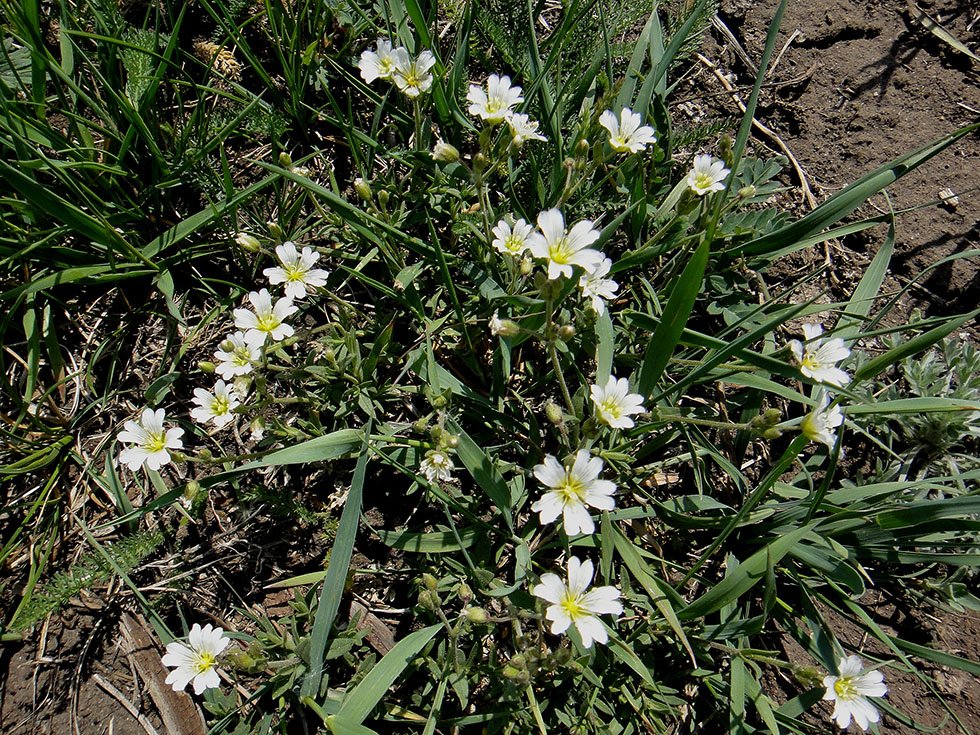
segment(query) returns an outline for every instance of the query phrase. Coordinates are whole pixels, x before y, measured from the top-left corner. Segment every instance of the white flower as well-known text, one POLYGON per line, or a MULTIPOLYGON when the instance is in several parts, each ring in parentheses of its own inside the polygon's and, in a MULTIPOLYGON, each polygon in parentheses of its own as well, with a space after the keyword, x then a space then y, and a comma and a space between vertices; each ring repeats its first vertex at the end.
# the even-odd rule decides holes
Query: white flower
POLYGON ((442 163, 453 163, 459 160, 460 156, 459 150, 453 145, 446 143, 442 140, 438 139, 433 148, 432 152, 432 156, 435 161, 442 163))
POLYGON ((235 237, 236 242, 247 251, 256 252, 260 249, 261 244, 255 236, 244 232, 239 232, 235 237))
POLYGON ((269 279, 271 285, 277 285, 285 283, 284 292, 287 297, 294 299, 304 298, 307 294, 306 286, 319 287, 325 285, 328 275, 327 271, 313 267, 321 255, 308 247, 304 247, 301 253, 297 252, 294 242, 288 241, 276 247, 275 252, 282 266, 266 268, 263 272, 269 279))
POLYGON ((177 668, 170 672, 165 681, 175 691, 181 691, 193 681, 194 693, 199 695, 209 688, 216 688, 221 684, 217 669, 217 659, 231 641, 225 637, 223 629, 209 624, 202 627, 195 623, 189 632, 187 645, 175 641, 168 644, 162 662, 165 666, 177 668))
POLYGON ((802 374, 816 381, 842 387, 850 382, 850 376, 835 365, 852 354, 840 337, 827 340, 819 338, 823 331, 822 326, 814 324, 804 324, 803 329, 804 337, 807 342, 805 346, 798 340, 792 340, 789 344, 791 351, 799 365, 802 374))
POLYGON ((839 676, 828 675, 822 680, 826 690, 822 700, 835 702, 832 716, 841 730, 849 727, 852 717, 861 729, 866 731, 871 723, 879 723, 880 715, 876 707, 869 701, 867 697, 882 697, 888 692, 881 673, 878 669, 865 672, 860 657, 853 655, 840 659, 838 666, 839 676))
POLYGON ((593 641, 605 644, 608 640, 606 629, 596 616, 601 614, 622 615, 624 606, 619 602, 620 592, 613 586, 602 586, 587 592, 595 571, 591 560, 581 561, 572 555, 567 563, 568 579, 567 586, 555 573, 542 574, 541 582, 531 590, 534 595, 551 603, 546 610, 545 617, 552 622, 551 631, 555 635, 564 633, 573 623, 580 634, 585 648, 591 648, 593 641))
POLYGON ((604 111, 600 117, 600 124, 610 133, 609 145, 616 152, 630 152, 634 153, 644 150, 648 144, 655 143, 657 139, 653 127, 646 125, 641 126, 641 116, 627 108, 622 108, 619 119, 611 110, 604 111))
POLYGON ((612 260, 605 257, 596 267, 593 272, 584 274, 580 277, 579 284, 583 297, 591 299, 592 308, 600 315, 605 311, 605 299, 613 299, 619 286, 616 281, 605 278, 612 266, 612 260))
POLYGON ((832 430, 843 424, 843 415, 839 407, 835 406, 828 410, 830 399, 829 395, 821 392, 817 408, 803 418, 800 424, 800 430, 808 439, 825 444, 828 448, 833 449, 836 439, 836 433, 832 430))
POLYGON ((510 114, 506 119, 511 133, 511 141, 514 146, 519 148, 523 143, 529 140, 547 141, 547 138, 538 132, 538 122, 531 120, 527 114, 519 113, 510 114))
POLYGON ((396 51, 405 49, 393 49, 391 43, 384 39, 379 39, 375 51, 366 50, 362 52, 358 65, 361 76, 369 84, 377 79, 391 80, 396 64, 396 51))
POLYGON ((578 266, 590 274, 605 257, 600 251, 587 247, 599 238, 600 232, 593 227, 593 221, 583 220, 575 224, 570 230, 566 230, 562 213, 557 209, 550 209, 539 214, 537 221, 540 232, 531 233, 528 240, 528 247, 533 257, 548 260, 548 279, 556 279, 562 276, 571 277, 573 272, 573 266, 578 266))
POLYGON ((400 91, 410 98, 416 98, 430 89, 433 81, 433 76, 430 71, 437 61, 430 50, 423 50, 416 59, 411 59, 406 49, 400 47, 394 50, 395 66, 392 76, 393 81, 400 91))
POLYGON ((252 346, 247 343, 243 332, 239 331, 228 335, 214 354, 219 362, 214 369, 224 380, 231 380, 236 377, 252 372, 255 363, 261 359, 261 351, 258 346, 252 346))
POLYGON ((520 333, 520 328, 517 323, 509 319, 499 319, 499 312, 495 311, 489 322, 489 326, 492 336, 513 337, 520 333))
POLYGON ((264 288, 257 292, 251 292, 248 297, 254 308, 254 312, 244 309, 234 309, 235 326, 244 330, 244 340, 250 347, 261 347, 270 336, 276 342, 294 334, 294 329, 282 320, 299 310, 289 297, 279 298, 274 307, 269 292, 264 288))
POLYGON ((720 160, 714 160, 709 154, 695 156, 693 167, 687 178, 687 184, 698 196, 724 189, 723 181, 731 171, 724 167, 724 162, 720 160))
POLYGON ((492 246, 500 252, 504 254, 516 257, 528 249, 530 238, 532 234, 532 227, 523 219, 518 219, 512 227, 506 220, 501 219, 492 231, 496 238, 492 241, 492 246))
POLYGON ((604 387, 597 384, 591 386, 591 398, 596 407, 596 411, 600 419, 610 427, 626 429, 634 427, 634 422, 629 415, 643 413, 643 396, 629 392, 630 388, 628 379, 620 378, 610 375, 604 387))
POLYGON ((487 91, 475 84, 470 85, 466 99, 471 103, 468 110, 471 115, 478 116, 493 126, 505 120, 512 111, 515 106, 524 100, 521 94, 522 88, 518 86, 511 86, 511 79, 505 75, 501 77, 493 73, 487 80, 487 91))
POLYGON ((196 421, 203 424, 212 421, 217 428, 222 428, 234 420, 234 409, 241 405, 238 395, 233 387, 227 385, 224 380, 218 380, 215 385, 213 393, 201 388, 195 389, 193 401, 198 407, 190 411, 191 417, 196 421))
POLYGON ((454 463, 447 453, 437 450, 432 450, 427 452, 419 467, 422 473, 429 482, 443 481, 447 481, 451 479, 451 473, 455 468, 454 463))
POLYGON ((577 452, 572 467, 564 467, 553 455, 545 455, 544 463, 533 467, 535 477, 551 490, 532 505, 532 510, 539 513, 539 519, 542 524, 553 522, 562 514, 565 533, 569 536, 594 533, 594 525, 587 506, 602 510, 612 510, 616 506, 612 496, 616 489, 615 483, 598 478, 603 469, 603 462, 599 457, 592 458, 587 450, 582 449, 577 452))
POLYGON ((182 442, 180 438, 184 432, 183 428, 176 427, 165 429, 163 425, 165 418, 165 410, 145 408, 142 413, 139 422, 129 420, 124 423, 124 430, 117 435, 119 440, 135 444, 120 451, 119 460, 132 471, 136 471, 143 463, 150 469, 155 471, 171 461, 169 450, 182 450, 182 442))

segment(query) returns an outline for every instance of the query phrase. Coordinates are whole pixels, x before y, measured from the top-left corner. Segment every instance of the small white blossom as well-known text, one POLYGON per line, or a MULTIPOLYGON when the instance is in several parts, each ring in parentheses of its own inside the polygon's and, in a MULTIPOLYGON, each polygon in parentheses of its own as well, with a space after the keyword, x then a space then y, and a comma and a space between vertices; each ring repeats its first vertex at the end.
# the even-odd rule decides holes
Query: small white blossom
POLYGON ((532 511, 539 512, 539 519, 542 524, 552 523, 562 515, 564 530, 568 536, 594 533, 594 524, 587 506, 602 510, 612 510, 615 506, 613 495, 617 488, 612 481, 598 479, 603 469, 603 461, 597 457, 590 457, 588 450, 582 449, 576 453, 573 464, 569 467, 563 466, 553 455, 545 455, 544 463, 533 467, 534 475, 540 482, 551 490, 532 505, 532 511))
POLYGON ((187 645, 175 641, 168 644, 162 662, 165 666, 177 668, 170 672, 165 681, 175 691, 183 691, 189 683, 193 682, 194 694, 199 695, 209 688, 217 688, 220 684, 220 678, 217 672, 218 657, 230 643, 230 639, 225 637, 223 629, 209 624, 202 627, 195 623, 189 632, 187 645))
POLYGON ((264 269, 263 273, 269 280, 271 285, 285 284, 284 291, 285 295, 292 299, 301 299, 307 295, 306 287, 320 287, 325 285, 328 275, 327 271, 313 267, 321 255, 307 246, 299 254, 293 242, 288 241, 276 247, 275 251, 281 265, 264 269))
POLYGON ((366 50, 362 52, 358 65, 362 77, 367 83, 371 83, 377 79, 391 80, 396 64, 396 51, 405 49, 393 49, 389 40, 379 39, 375 51, 366 50))
POLYGON ((508 116, 506 119, 511 135, 511 143, 518 148, 522 146, 527 140, 547 141, 547 138, 538 132, 538 122, 530 119, 527 114, 519 113, 515 113, 508 116))
POLYGON ((627 107, 622 109, 619 118, 610 110, 604 111, 600 117, 600 124, 610 133, 609 144, 614 151, 622 153, 628 152, 635 153, 644 150, 648 144, 653 144, 657 140, 654 129, 648 125, 641 126, 641 116, 627 107))
POLYGON ((475 84, 470 85, 466 99, 471 103, 468 110, 471 115, 480 117, 489 124, 494 125, 503 121, 510 115, 514 107, 525 99, 521 94, 522 88, 518 86, 511 86, 511 80, 507 75, 501 76, 494 74, 487 79, 486 90, 475 84))
POLYGON ((283 321, 298 310, 289 297, 279 298, 273 307, 270 293, 264 288, 257 292, 251 292, 248 297, 254 308, 254 312, 243 308, 234 310, 235 326, 244 330, 244 340, 250 347, 261 347, 269 337, 276 342, 292 335, 295 330, 283 321))
POLYGON ((687 183, 690 189, 700 196, 713 192, 724 190, 723 181, 731 171, 724 166, 724 161, 712 159, 709 154, 695 156, 693 167, 687 178, 687 183))
POLYGON ((816 409, 804 417, 800 424, 800 430, 808 439, 825 444, 829 449, 833 449, 836 439, 835 429, 843 423, 843 415, 840 408, 836 405, 828 410, 830 399, 829 395, 821 392, 820 398, 816 409))
POLYGON ((612 259, 604 258, 598 265, 593 272, 583 274, 579 280, 579 287, 584 298, 591 299, 591 304, 594 311, 601 315, 605 310, 605 300, 614 298, 619 287, 616 281, 604 277, 609 274, 612 264, 612 259))
POLYGON ((850 376, 843 370, 837 367, 837 363, 847 358, 851 353, 841 338, 823 339, 819 337, 823 332, 822 326, 814 324, 804 324, 803 329, 804 337, 807 343, 805 347, 799 340, 792 340, 789 345, 803 375, 816 381, 842 387, 850 382, 850 376))
POLYGON ((550 603, 544 616, 552 622, 551 633, 558 635, 564 633, 571 625, 575 626, 581 636, 584 648, 591 648, 593 641, 606 644, 608 640, 607 630, 596 615, 607 614, 618 616, 623 613, 623 605, 619 602, 620 592, 613 586, 603 586, 588 590, 594 574, 594 568, 591 560, 582 561, 572 555, 567 562, 568 583, 563 582, 557 574, 549 573, 542 575, 541 582, 531 590, 534 595, 550 603))
POLYGON ((504 254, 516 257, 528 249, 533 227, 523 219, 519 219, 512 225, 502 218, 492 230, 495 237, 491 244, 495 249, 504 254))
POLYGON ((588 247, 599 238, 600 232, 595 229, 591 220, 583 220, 575 224, 570 230, 566 230, 562 213, 557 209, 550 209, 539 214, 537 221, 540 232, 532 233, 529 237, 529 250, 534 257, 548 261, 548 279, 556 279, 562 276, 570 278, 573 273, 573 266, 579 266, 588 273, 592 273, 605 257, 600 251, 588 247))
POLYGON ((499 319, 499 313, 495 311, 489 322, 490 331, 493 336, 509 337, 513 337, 520 333, 520 327, 513 321, 509 319, 499 319))
POLYGON ((883 697, 887 692, 882 673, 877 670, 865 671, 860 657, 853 655, 839 660, 837 676, 829 675, 823 678, 823 685, 827 688, 822 700, 834 702, 833 718, 841 729, 848 729, 852 718, 861 729, 866 731, 871 723, 879 723, 880 715, 875 705, 870 702, 868 698, 883 697))
POLYGON ((605 386, 591 385, 591 398, 596 407, 596 411, 600 419, 612 428, 628 429, 634 427, 634 422, 629 415, 643 413, 643 396, 629 392, 630 388, 628 378, 618 378, 610 374, 605 386))
POLYGON ((241 405, 237 392, 223 380, 218 380, 215 385, 213 393, 201 388, 195 388, 193 401, 198 407, 190 411, 191 416, 195 421, 204 424, 211 420, 217 428, 222 428, 234 420, 234 410, 241 405))
POLYGON ((454 463, 451 458, 446 452, 438 450, 430 450, 420 464, 419 469, 429 482, 443 481, 447 481, 451 479, 451 474, 455 467, 454 463))
POLYGON ((430 70, 435 65, 436 59, 430 50, 423 50, 416 59, 412 59, 405 48, 400 47, 394 50, 395 66, 392 76, 392 80, 401 92, 413 99, 428 91, 433 83, 433 76, 430 70))
POLYGON ((214 354, 219 361, 214 370, 226 381, 252 372, 255 363, 261 359, 261 351, 258 346, 249 345, 246 341, 244 332, 239 331, 228 335, 214 354))
POLYGON ((235 241, 244 249, 251 252, 256 252, 260 249, 261 244, 257 238, 249 233, 240 232, 235 235, 235 241))
POLYGON ((142 413, 139 422, 129 420, 124 423, 124 430, 117 435, 119 440, 133 444, 120 452, 119 458, 131 471, 135 471, 144 463, 148 469, 156 471, 171 461, 170 450, 179 450, 183 448, 181 438, 185 430, 178 427, 164 428, 165 413, 164 409, 145 408, 142 413))

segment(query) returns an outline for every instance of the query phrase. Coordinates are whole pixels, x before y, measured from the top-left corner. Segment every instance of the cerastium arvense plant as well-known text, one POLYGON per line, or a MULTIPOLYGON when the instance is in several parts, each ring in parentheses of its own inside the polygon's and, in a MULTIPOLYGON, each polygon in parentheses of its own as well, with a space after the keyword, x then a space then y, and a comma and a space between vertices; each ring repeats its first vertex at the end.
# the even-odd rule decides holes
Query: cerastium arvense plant
MULTIPOLYGON (((750 123, 783 8, 773 21, 747 112, 736 133, 678 147, 668 113, 671 93, 714 7, 702 0, 675 16, 625 3, 418 3, 215 4, 153 4, 141 19, 97 3, 64 10, 59 58, 41 36, 36 10, 8 7, 2 144, 20 160, 5 183, 4 297, 23 318, 2 323, 28 379, 9 371, 4 393, 18 406, 7 432, 19 443, 3 472, 44 474, 51 445, 117 498, 117 516, 96 525, 70 517, 96 550, 104 536, 167 527, 177 566, 190 528, 237 513, 237 534, 291 512, 330 545, 323 569, 269 582, 292 593, 289 615, 265 616, 248 585, 230 587, 239 604, 205 610, 190 591, 210 578, 190 557, 171 581, 167 605, 155 604, 106 553, 166 645, 167 684, 202 695, 215 733, 323 730, 334 732, 806 732, 824 718, 868 728, 884 712, 905 722, 885 697, 889 668, 929 681, 920 661, 980 672, 977 664, 882 629, 868 602, 901 589, 940 605, 968 601, 976 555, 977 471, 966 455, 980 403, 968 369, 944 380, 944 371, 976 362, 975 351, 943 342, 975 313, 885 328, 879 295, 894 245, 895 223, 847 303, 803 301, 799 282, 772 293, 765 283, 768 266, 787 254, 894 219, 846 220, 869 197, 974 130, 965 128, 870 173, 796 220, 771 204, 783 159, 749 154, 750 123), (58 356, 49 308, 65 304, 64 282, 111 290, 120 279, 154 286, 173 330, 147 384, 127 387, 128 408, 99 464, 69 440, 75 418, 53 421, 36 406, 76 372, 40 372, 42 349, 58 356), (787 702, 763 682, 773 668, 797 683, 787 702), (71 97, 87 107, 54 129, 50 113, 71 97), (302 476, 319 503, 312 511, 290 495, 302 476), (811 661, 787 661, 780 636, 795 638, 811 661), (80 65, 107 86, 96 96, 73 74, 80 65), (836 634, 843 618, 869 635, 864 643, 836 634), (862 465, 868 447, 883 448, 892 459, 862 465), (912 361, 937 343, 945 357, 912 361)), ((120 405, 104 384, 80 415, 120 405)), ((20 532, 39 515, 23 500, 20 532)))

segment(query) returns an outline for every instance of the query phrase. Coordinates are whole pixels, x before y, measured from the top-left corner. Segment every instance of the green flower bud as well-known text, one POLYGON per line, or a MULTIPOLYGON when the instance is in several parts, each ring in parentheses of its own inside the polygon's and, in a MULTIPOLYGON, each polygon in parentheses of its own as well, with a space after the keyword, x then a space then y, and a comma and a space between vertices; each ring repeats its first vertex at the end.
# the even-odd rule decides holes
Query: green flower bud
POLYGON ((441 599, 437 593, 428 589, 424 589, 419 593, 418 600, 420 606, 430 610, 434 611, 440 608, 442 604, 441 599))
POLYGON ((506 664, 503 668, 501 672, 503 677, 509 679, 517 679, 523 672, 519 669, 515 667, 510 664, 506 664))
POLYGON ((417 434, 426 434, 429 430, 429 426, 427 418, 421 418, 413 423, 412 430, 417 434))
POLYGON ((389 193, 385 190, 381 190, 378 194, 378 201, 381 208, 387 207, 390 197, 389 193))
POLYGON ((435 145, 432 152, 432 156, 435 161, 442 163, 453 163, 459 160, 460 156, 459 150, 450 144, 446 143, 442 140, 438 140, 435 145))
POLYGON ((473 593, 472 589, 466 582, 462 582, 459 586, 457 593, 458 598, 465 603, 470 601, 473 597, 473 593))
POLYGON ((771 428, 766 430, 762 433, 762 437, 767 440, 773 440, 779 438, 782 434, 782 430, 775 428, 771 428))
POLYGON ((563 413, 561 408, 553 402, 550 402, 545 405, 545 414, 548 421, 556 426, 560 426, 563 422, 563 413))
POLYGON ((756 187, 754 186, 750 185, 748 186, 742 187, 739 189, 737 194, 740 199, 748 199, 756 195, 756 187))
POLYGON ((574 151, 575 157, 582 158, 588 155, 591 145, 587 139, 583 138, 577 142, 574 151))
POLYGON ((444 439, 444 443, 446 447, 454 449, 458 447, 459 443, 459 436, 452 434, 448 434, 444 439))
POLYGON ((485 609, 478 607, 467 607, 463 612, 464 616, 472 623, 478 625, 482 625, 488 623, 489 616, 485 609))
POLYGON ((235 241, 244 249, 249 252, 258 252, 261 247, 260 241, 252 235, 244 232, 240 232, 235 236, 235 241))
POLYGON ((520 263, 520 274, 525 277, 531 274, 533 270, 534 265, 532 260, 528 258, 523 258, 520 263))
POLYGON ((575 329, 573 325, 569 324, 565 324, 558 329, 558 337, 562 342, 567 342, 574 338, 575 334, 575 329))
POLYGON ((281 167, 287 169, 292 169, 293 165, 291 157, 284 151, 279 154, 278 162, 281 167))
POLYGON ((476 154, 473 158, 473 168, 475 172, 479 173, 485 170, 489 162, 489 160, 486 155, 481 152, 476 154))
POLYGON ((526 666, 526 662, 525 657, 521 654, 517 654, 510 659, 510 664, 515 667, 519 669, 524 669, 526 666))
POLYGON ((353 184, 355 191, 363 201, 370 202, 373 197, 373 193, 370 184, 362 178, 359 177, 354 180, 353 184))
POLYGON ((432 575, 428 573, 423 573, 421 578, 424 586, 427 590, 433 591, 437 590, 438 586, 438 580, 432 575))
POLYGON ((210 461, 213 457, 212 453, 210 449, 206 447, 199 449, 198 456, 202 461, 210 461))
POLYGON ((171 460, 176 463, 185 462, 187 458, 186 454, 180 451, 171 450, 170 452, 171 460))
POLYGON ((216 367, 213 362, 205 361, 198 361, 198 368, 204 372, 210 374, 215 372, 216 367))
POLYGON ((270 220, 265 223, 272 237, 278 241, 285 241, 284 232, 278 223, 270 220))

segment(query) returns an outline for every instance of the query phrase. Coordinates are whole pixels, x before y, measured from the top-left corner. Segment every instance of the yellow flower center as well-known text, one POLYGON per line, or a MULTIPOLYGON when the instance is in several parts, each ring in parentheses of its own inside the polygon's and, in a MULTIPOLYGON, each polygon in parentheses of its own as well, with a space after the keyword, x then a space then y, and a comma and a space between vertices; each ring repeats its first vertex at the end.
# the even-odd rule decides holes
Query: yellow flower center
POLYGON ((217 396, 211 406, 212 413, 216 416, 227 414, 231 408, 229 402, 224 396, 217 396))
POLYGON ((622 417, 622 407, 615 399, 606 399, 600 403, 600 411, 618 419, 622 417))
POLYGON ((273 312, 262 314, 257 314, 257 322, 256 329, 263 332, 271 332, 281 325, 280 321, 273 312))
POLYGON ((302 266, 298 264, 288 265, 283 268, 287 281, 292 282, 300 281, 300 282, 304 281, 306 270, 302 268, 302 266))
POLYGON ((709 188, 714 184, 714 180, 711 174, 702 172, 695 175, 695 183, 698 188, 705 189, 709 188))
POLYGON ((148 452, 153 453, 166 449, 166 432, 162 431, 159 433, 154 433, 148 432, 148 438, 141 447, 148 452))
POLYGON ((523 240, 515 235, 509 235, 504 241, 504 247, 512 253, 517 254, 521 249, 523 245, 523 240))
POLYGON ((560 599, 559 605, 573 621, 585 614, 579 602, 578 598, 568 591, 560 599))
POLYGON ((845 701, 853 698, 857 696, 858 692, 852 677, 840 677, 834 684, 834 690, 838 698, 845 701))
POLYGON ((420 89, 423 79, 415 65, 413 63, 403 75, 406 86, 420 89))
POLYGON ((561 484, 558 485, 555 490, 561 498, 564 505, 584 503, 585 489, 584 484, 566 474, 561 484))
POLYGON ((214 668, 217 662, 216 657, 212 654, 208 652, 197 652, 194 662, 194 669, 199 674, 206 672, 214 668))
POLYGON ((562 237, 556 242, 552 244, 549 249, 549 258, 554 262, 560 264, 567 264, 573 253, 568 247, 567 237, 562 237))

